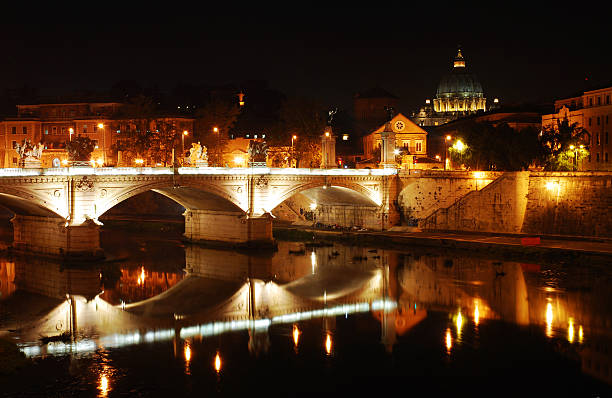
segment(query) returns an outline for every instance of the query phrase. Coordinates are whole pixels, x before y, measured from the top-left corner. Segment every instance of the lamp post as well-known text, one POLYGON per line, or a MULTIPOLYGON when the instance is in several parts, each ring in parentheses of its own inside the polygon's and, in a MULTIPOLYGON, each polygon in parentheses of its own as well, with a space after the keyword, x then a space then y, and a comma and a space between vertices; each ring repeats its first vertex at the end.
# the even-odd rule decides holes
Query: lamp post
POLYGON ((573 161, 572 163, 573 167, 573 171, 576 171, 577 167, 577 149, 574 145, 570 145, 569 147, 574 153, 573 161))
POLYGON ((74 130, 71 126, 69 129, 69 141, 71 141, 72 134, 74 133, 74 130))
POLYGON ((445 148, 444 165, 444 169, 446 172, 447 168, 447 164, 449 164, 449 156, 448 151, 450 143, 450 140, 453 138, 449 135, 448 134, 445 138, 445 148))
MULTIPOLYGON (((292 135, 291 142, 291 164, 293 164, 294 158, 294 140, 298 139, 297 138, 297 135, 292 135)), ((296 163, 296 168, 297 166, 297 161, 296 163)))
MULTIPOLYGON (((103 155, 103 164, 106 164, 106 150, 105 139, 105 135, 104 131, 102 131, 103 151, 102 149, 103 155)), ((102 123, 98 123, 98 126, 97 124, 98 129, 103 130, 104 128, 104 124, 102 123)))
POLYGON ((218 127, 214 126, 216 127, 213 127, 213 131, 217 136, 217 151, 216 149, 217 155, 217 164, 219 165, 221 162, 220 140, 220 136, 218 127))
POLYGON ((189 136, 187 135, 189 134, 187 130, 184 130, 181 136, 182 147, 181 156, 181 165, 184 166, 184 160, 185 156, 184 143, 185 136, 189 136))

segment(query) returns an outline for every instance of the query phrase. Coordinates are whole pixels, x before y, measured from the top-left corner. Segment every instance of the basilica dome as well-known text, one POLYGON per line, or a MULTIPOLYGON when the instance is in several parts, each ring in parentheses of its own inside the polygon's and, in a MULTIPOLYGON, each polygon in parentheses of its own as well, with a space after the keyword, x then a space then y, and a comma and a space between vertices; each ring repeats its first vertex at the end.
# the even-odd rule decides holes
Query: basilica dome
POLYGON ((442 78, 438 86, 434 103, 434 110, 437 112, 465 112, 463 113, 475 112, 479 110, 485 110, 486 104, 482 87, 480 83, 474 74, 468 72, 461 50, 460 48, 454 60, 453 69, 450 73, 442 78))

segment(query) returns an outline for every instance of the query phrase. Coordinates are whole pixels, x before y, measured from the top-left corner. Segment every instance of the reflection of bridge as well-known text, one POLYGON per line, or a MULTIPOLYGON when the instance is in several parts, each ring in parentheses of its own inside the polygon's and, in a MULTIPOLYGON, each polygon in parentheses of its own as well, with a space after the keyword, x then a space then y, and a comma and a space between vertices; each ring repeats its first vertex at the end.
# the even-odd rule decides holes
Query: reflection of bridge
POLYGON ((185 207, 185 236, 193 240, 214 240, 236 243, 271 241, 272 237, 270 211, 292 195, 311 188, 344 187, 356 192, 367 198, 379 208, 380 225, 383 229, 398 222, 399 214, 393 202, 397 197, 396 187, 397 171, 388 169, 364 170, 330 169, 208 168, 63 168, 59 169, 3 169, 0 178, 0 203, 14 212, 14 245, 19 249, 50 254, 79 254, 94 255, 100 252, 98 218, 115 205, 138 194, 152 190, 168 197, 185 207))
MULTIPOLYGON (((128 304, 112 305, 101 298, 99 286, 99 269, 68 270, 55 263, 42 260, 15 263, 17 292, 27 291, 45 295, 28 298, 18 294, 13 300, 36 309, 33 318, 16 320, 17 325, 7 325, 17 329, 22 341, 34 342, 39 336, 54 335, 70 330, 77 337, 76 342, 67 344, 53 343, 41 347, 51 353, 66 350, 78 351, 94 349, 99 344, 107 347, 199 335, 212 335, 234 330, 258 330, 263 333, 272 324, 292 323, 309 319, 329 317, 332 324, 335 316, 359 312, 380 311, 396 307, 388 298, 388 275, 381 266, 383 259, 370 259, 355 266, 347 266, 343 258, 329 260, 330 248, 318 248, 316 254, 309 256, 291 256, 293 272, 287 272, 287 258, 281 256, 257 258, 251 256, 196 246, 187 246, 187 276, 162 294, 142 301, 128 304), (95 342, 90 336, 100 336, 95 342)), ((39 352, 39 343, 26 350, 29 354, 39 352)))

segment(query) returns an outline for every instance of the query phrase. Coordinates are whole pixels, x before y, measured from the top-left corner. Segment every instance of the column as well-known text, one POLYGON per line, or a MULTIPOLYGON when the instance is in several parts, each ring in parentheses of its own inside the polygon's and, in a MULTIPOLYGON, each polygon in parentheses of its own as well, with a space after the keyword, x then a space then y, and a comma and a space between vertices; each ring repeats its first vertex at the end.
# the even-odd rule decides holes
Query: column
POLYGON ((395 159, 395 133, 391 127, 390 122, 387 122, 384 129, 381 133, 382 144, 381 145, 381 160, 380 167, 385 168, 395 168, 397 167, 395 159))
POLYGON ((335 145, 335 137, 333 134, 331 126, 326 126, 324 133, 322 136, 321 147, 322 154, 321 163, 321 168, 336 168, 337 166, 336 162, 335 145))

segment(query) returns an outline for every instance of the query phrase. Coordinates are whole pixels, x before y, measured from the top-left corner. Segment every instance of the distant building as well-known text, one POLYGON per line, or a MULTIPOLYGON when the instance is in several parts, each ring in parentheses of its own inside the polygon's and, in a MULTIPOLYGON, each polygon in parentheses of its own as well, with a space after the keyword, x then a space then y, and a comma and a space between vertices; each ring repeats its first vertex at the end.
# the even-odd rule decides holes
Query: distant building
MULTIPOLYGON (((42 158, 42 167, 54 167, 68 158, 66 147, 67 142, 80 135, 89 137, 96 145, 92 158, 99 165, 115 166, 122 162, 113 147, 120 138, 119 132, 129 130, 134 127, 131 123, 133 119, 122 118, 117 116, 124 104, 116 102, 101 102, 97 103, 64 103, 17 105, 17 117, 6 118, 0 121, 0 167, 17 167, 18 155, 14 149, 17 144, 21 144, 25 138, 35 143, 42 143, 45 147, 42 158)), ((180 131, 186 130, 193 133, 193 119, 188 117, 160 116, 156 118, 176 125, 180 131)))
MULTIPOLYGON (((483 89, 475 74, 471 73, 466 66, 466 62, 460 48, 453 62, 453 67, 450 72, 441 78, 437 88, 436 94, 433 100, 426 100, 425 105, 415 112, 411 113, 411 120, 416 124, 423 127, 438 126, 459 118, 464 117, 481 112, 485 112, 489 107, 483 89)), ((496 99, 493 103, 492 107, 496 107, 499 101, 496 99)))
POLYGON ((357 131, 355 132, 361 136, 368 134, 374 129, 387 121, 388 114, 385 108, 391 107, 397 110, 398 102, 399 98, 381 88, 372 88, 354 95, 354 113, 357 131))
POLYGON ((612 152, 612 144, 610 140, 610 120, 612 116, 612 85, 604 87, 585 91, 577 95, 555 101, 554 105, 555 113, 542 115, 541 123, 543 128, 554 126, 560 121, 567 119, 570 124, 576 123, 577 127, 582 127, 589 133, 590 141, 588 145, 590 154, 586 159, 582 160, 578 166, 579 170, 603 170, 608 171, 612 170, 612 160, 609 156, 612 152))
MULTIPOLYGON (((401 113, 399 113, 391 119, 390 124, 392 130, 396 133, 395 138, 396 147, 405 155, 418 158, 425 158, 427 155, 427 132, 401 113)), ((384 122, 369 134, 363 137, 364 159, 373 165, 377 165, 380 161, 380 155, 376 156, 381 145, 382 141, 381 134, 385 127, 386 122, 384 122)))

